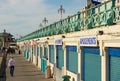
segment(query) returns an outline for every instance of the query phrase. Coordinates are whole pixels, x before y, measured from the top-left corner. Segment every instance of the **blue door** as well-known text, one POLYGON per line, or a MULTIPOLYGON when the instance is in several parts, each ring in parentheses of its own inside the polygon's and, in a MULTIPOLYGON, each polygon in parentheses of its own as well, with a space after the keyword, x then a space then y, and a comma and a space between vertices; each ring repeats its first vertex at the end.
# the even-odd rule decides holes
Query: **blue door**
POLYGON ((42 58, 41 61, 41 71, 45 74, 46 73, 46 69, 47 63, 46 59, 42 58))
POLYGON ((41 46, 40 48, 40 58, 42 58, 43 54, 43 50, 41 46))
POLYGON ((87 48, 83 48, 82 52, 83 50, 83 80, 86 81, 101 81, 101 63, 100 52, 99 48, 85 47, 87 48))
POLYGON ((56 59, 57 63, 57 68, 62 69, 62 68, 64 65, 64 52, 61 45, 58 45, 57 47, 57 51, 56 55, 57 55, 56 59))
POLYGON ((56 51, 56 68, 57 66, 56 71, 56 81, 62 81, 63 80, 62 77, 63 76, 62 73, 62 68, 64 65, 64 52, 61 45, 57 45, 56 48, 57 48, 56 51))
POLYGON ((46 46, 44 49, 44 53, 47 60, 48 58, 48 48, 46 46))
POLYGON ((109 62, 109 81, 120 81, 120 48, 108 48, 109 62))
POLYGON ((54 46, 53 45, 49 45, 49 59, 50 63, 54 64, 54 46))
POLYGON ((78 73, 78 59, 77 46, 66 46, 66 49, 67 53, 66 51, 67 55, 67 70, 68 70, 76 74, 78 73))
POLYGON ((41 70, 41 72, 43 68, 41 67, 43 67, 42 62, 43 53, 43 49, 44 48, 40 47, 40 55, 41 63, 40 61, 41 70))
POLYGON ((27 52, 26 57, 28 60, 29 56, 29 52, 27 50, 26 54, 27 52))
POLYGON ((26 60, 27 59, 28 51, 26 49, 25 55, 26 60))

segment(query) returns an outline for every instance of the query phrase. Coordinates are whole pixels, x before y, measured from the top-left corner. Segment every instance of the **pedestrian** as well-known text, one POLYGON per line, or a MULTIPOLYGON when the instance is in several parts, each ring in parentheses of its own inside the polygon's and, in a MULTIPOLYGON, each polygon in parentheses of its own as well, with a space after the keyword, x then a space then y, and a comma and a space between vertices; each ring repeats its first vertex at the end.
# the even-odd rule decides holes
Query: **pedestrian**
POLYGON ((13 77, 15 65, 15 61, 13 57, 11 57, 8 62, 8 66, 10 70, 10 75, 13 77))

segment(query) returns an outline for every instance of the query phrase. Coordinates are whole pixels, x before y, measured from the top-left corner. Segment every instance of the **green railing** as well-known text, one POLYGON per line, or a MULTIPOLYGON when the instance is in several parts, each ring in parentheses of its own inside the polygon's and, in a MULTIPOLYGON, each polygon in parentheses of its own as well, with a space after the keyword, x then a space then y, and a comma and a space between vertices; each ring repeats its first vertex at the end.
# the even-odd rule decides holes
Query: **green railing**
POLYGON ((116 24, 116 23, 120 18, 120 7, 115 5, 115 0, 112 0, 101 4, 89 9, 87 9, 72 16, 69 16, 65 19, 61 20, 57 22, 55 22, 55 23, 40 29, 40 30, 35 31, 21 38, 20 41, 21 41, 37 38, 48 36, 61 34, 66 33, 78 31, 81 31, 87 29, 91 29, 97 27, 103 26, 104 24, 104 26, 108 25, 112 25, 116 24))

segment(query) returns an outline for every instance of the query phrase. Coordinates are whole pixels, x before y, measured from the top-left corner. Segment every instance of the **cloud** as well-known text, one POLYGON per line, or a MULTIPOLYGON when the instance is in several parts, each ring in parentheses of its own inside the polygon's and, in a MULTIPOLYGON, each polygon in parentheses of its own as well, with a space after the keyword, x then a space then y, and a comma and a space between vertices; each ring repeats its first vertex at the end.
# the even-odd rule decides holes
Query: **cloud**
MULTIPOLYGON (((60 13, 59 15, 58 12, 57 13, 59 6, 59 0, 58 3, 49 3, 49 0, 0 0, 0 13, 1 11, 0 16, 0 31, 3 31, 3 29, 7 29, 6 30, 14 35, 18 34, 21 35, 25 35, 34 31, 37 30, 38 27, 40 23, 42 23, 44 17, 46 17, 47 18, 49 23, 48 24, 48 25, 57 21, 59 21, 60 17, 60 13)), ((65 2, 64 6, 62 7, 64 7, 66 11, 64 15, 63 13, 63 18, 68 17, 66 16, 74 14, 81 8, 79 8, 80 6, 80 2, 82 1, 76 0, 70 0, 69 4, 65 2)))

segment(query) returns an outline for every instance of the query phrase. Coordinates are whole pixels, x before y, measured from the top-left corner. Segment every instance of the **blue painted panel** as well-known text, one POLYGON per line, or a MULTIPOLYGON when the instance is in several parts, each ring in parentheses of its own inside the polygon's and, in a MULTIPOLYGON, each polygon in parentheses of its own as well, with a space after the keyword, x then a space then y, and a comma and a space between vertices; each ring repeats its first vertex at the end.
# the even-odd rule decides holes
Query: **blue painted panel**
POLYGON ((49 57, 50 63, 53 63, 54 65, 54 46, 53 45, 49 45, 49 49, 50 47, 49 52, 49 57))
POLYGON ((26 60, 27 58, 27 53, 28 53, 26 49, 25 56, 26 60))
POLYGON ((76 52, 77 51, 77 47, 75 46, 67 46, 66 49, 67 47, 67 51, 75 51, 76 52))
POLYGON ((89 47, 85 47, 84 49, 83 47, 83 52, 86 53, 91 53, 96 54, 100 54, 100 52, 99 48, 89 47))
POLYGON ((48 57, 48 48, 44 47, 46 48, 44 49, 46 57, 48 57))
POLYGON ((119 81, 120 79, 120 48, 110 48, 108 49, 109 59, 109 81, 119 81))
POLYGON ((97 49, 99 48, 93 48, 87 49, 89 48, 83 48, 83 80, 86 81, 101 81, 101 59, 100 55, 98 55, 99 50, 97 49))
POLYGON ((27 50, 27 55, 26 57, 28 60, 29 56, 29 52, 27 50))
POLYGON ((50 50, 51 49, 54 49, 54 46, 53 45, 49 45, 50 50))
POLYGON ((62 69, 62 68, 64 64, 64 49, 63 51, 62 46, 58 45, 57 48, 57 55, 56 53, 57 57, 56 61, 57 59, 57 68, 62 69))
POLYGON ((67 70, 71 71, 72 72, 77 74, 78 72, 78 58, 77 47, 75 46, 69 46, 65 47, 67 48, 67 70))
POLYGON ((45 75, 46 71, 47 61, 45 59, 41 59, 41 70, 45 75))
POLYGON ((108 54, 112 56, 119 56, 120 58, 120 48, 109 48, 108 50, 108 54))
POLYGON ((62 46, 61 45, 57 45, 57 50, 62 50, 62 46))

